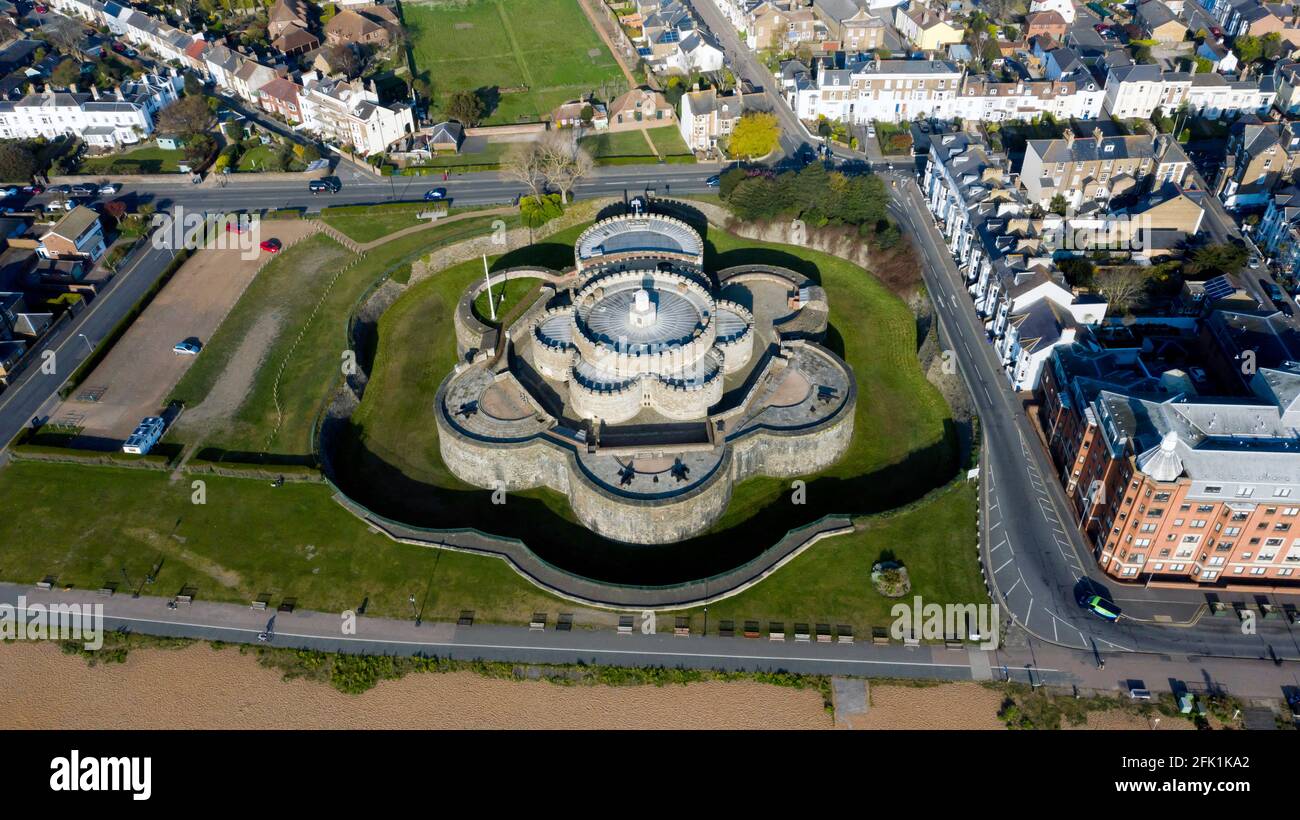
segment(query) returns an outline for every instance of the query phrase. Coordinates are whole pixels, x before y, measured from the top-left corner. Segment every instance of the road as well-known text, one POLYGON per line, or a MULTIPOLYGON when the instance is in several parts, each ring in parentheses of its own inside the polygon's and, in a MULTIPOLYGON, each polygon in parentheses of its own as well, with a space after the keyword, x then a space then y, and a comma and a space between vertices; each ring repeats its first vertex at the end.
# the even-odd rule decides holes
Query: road
MULTIPOLYGON (((929 214, 914 178, 898 173, 891 211, 906 229, 921 256, 923 277, 949 347, 953 350, 979 416, 984 449, 981 489, 983 497, 981 556, 995 592, 1017 623, 1042 641, 1083 652, 1141 652, 1180 655, 1300 659, 1300 645, 1296 631, 1284 621, 1259 621, 1257 635, 1243 635, 1235 619, 1203 616, 1204 594, 1194 590, 1147 589, 1118 583, 1102 573, 1073 521, 1054 469, 1017 396, 1012 393, 950 253, 929 214), (1085 578, 1108 592, 1127 614, 1117 624, 1106 623, 1083 611, 1076 603, 1076 585, 1085 578)), ((1224 600, 1253 601, 1253 596, 1221 594, 1224 600)), ((1270 596, 1278 603, 1298 600, 1293 596, 1270 596)))
POLYGON ((785 156, 792 156, 803 146, 817 147, 821 141, 812 137, 803 127, 775 85, 771 73, 748 47, 740 41, 739 34, 734 27, 722 14, 712 0, 689 0, 698 18, 720 42, 737 78, 748 82, 756 88, 762 88, 781 126, 780 146, 785 156))

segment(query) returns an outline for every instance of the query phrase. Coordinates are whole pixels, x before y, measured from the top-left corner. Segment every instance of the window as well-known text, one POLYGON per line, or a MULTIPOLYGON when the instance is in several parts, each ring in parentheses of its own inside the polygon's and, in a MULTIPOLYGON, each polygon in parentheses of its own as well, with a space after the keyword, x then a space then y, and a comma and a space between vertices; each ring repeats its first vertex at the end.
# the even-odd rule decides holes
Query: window
POLYGON ((1281 497, 1283 498, 1291 496, 1291 489, 1283 487, 1275 489, 1274 493, 1274 497, 1281 497))
POLYGON ((1251 497, 1253 494, 1253 487, 1244 486, 1237 489, 1237 496, 1245 498, 1251 497))
POLYGON ((1207 494, 1218 494, 1222 492, 1222 486, 1208 486, 1203 490, 1207 494))

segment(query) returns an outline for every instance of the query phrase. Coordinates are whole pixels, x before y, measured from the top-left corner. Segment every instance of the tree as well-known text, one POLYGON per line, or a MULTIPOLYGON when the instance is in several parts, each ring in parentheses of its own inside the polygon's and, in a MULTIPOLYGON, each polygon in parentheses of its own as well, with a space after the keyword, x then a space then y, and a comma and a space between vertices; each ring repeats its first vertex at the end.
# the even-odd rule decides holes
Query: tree
POLYGON ((521 183, 527 188, 532 197, 537 198, 546 184, 546 178, 540 152, 535 142, 513 144, 503 156, 498 169, 504 178, 521 183))
POLYGON ((41 28, 47 41, 65 53, 71 53, 76 52, 84 37, 82 25, 70 17, 54 17, 41 28))
POLYGON ((1058 193, 1052 197, 1049 206, 1049 210, 1053 213, 1062 216, 1066 215, 1068 208, 1068 202, 1064 196, 1058 193))
POLYGON ((80 64, 73 60, 64 60, 58 64, 51 73, 51 83, 58 88, 69 89, 81 78, 80 64))
POLYGON ((444 113, 449 119, 458 121, 466 126, 473 127, 481 121, 485 113, 485 106, 481 97, 473 91, 457 91, 452 93, 444 109, 444 113))
POLYGON ((1194 252, 1188 262, 1187 267, 1192 273, 1205 274, 1234 273, 1244 265, 1247 259, 1248 253, 1244 247, 1230 243, 1203 246, 1194 252))
POLYGON ((29 182, 37 169, 36 159, 30 150, 18 143, 7 142, 0 144, 0 180, 11 182, 29 182))
POLYGON ((188 164, 192 167, 199 165, 206 161, 216 147, 215 141, 210 135, 203 133, 191 133, 186 138, 183 152, 188 164))
POLYGON ((349 78, 357 76, 363 68, 363 62, 361 58, 353 48, 347 44, 338 43, 327 47, 324 54, 327 63, 335 72, 340 73, 349 78))
POLYGON ((165 133, 181 135, 204 134, 213 128, 214 121, 213 114, 205 98, 201 96, 185 96, 168 105, 159 112, 157 122, 158 128, 165 133))
POLYGON ((578 180, 590 173, 594 163, 590 154, 578 144, 575 132, 570 129, 548 132, 537 144, 540 168, 544 178, 557 188, 561 195, 561 205, 567 205, 569 194, 578 180))
POLYGON ((1233 44, 1233 51, 1241 62, 1248 65, 1260 59, 1263 53, 1263 45, 1258 37, 1246 33, 1237 37, 1233 44))
POLYGON ((1095 280, 1099 290, 1106 298, 1110 306, 1120 312, 1127 312, 1129 307, 1139 302, 1146 289, 1145 273, 1138 267, 1109 268, 1096 274, 1095 280))
POLYGON ((734 128, 728 143, 727 152, 733 157, 749 159, 766 156, 776 149, 778 143, 780 131, 776 116, 767 112, 752 112, 742 116, 734 128))

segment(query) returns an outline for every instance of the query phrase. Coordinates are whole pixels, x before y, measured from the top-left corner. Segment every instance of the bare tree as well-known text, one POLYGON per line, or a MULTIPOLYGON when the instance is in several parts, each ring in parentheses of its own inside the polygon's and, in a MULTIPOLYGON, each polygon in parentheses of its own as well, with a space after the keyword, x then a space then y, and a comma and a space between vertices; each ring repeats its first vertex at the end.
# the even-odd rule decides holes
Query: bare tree
POLYGON ((85 30, 79 22, 67 17, 56 17, 43 27, 47 41, 64 53, 78 53, 80 45, 85 38, 85 30))
POLYGON ((507 179, 521 183, 526 187, 534 198, 538 197, 546 184, 546 176, 538 143, 529 142, 514 144, 504 155, 500 164, 500 173, 507 179))
POLYGON ((592 157, 587 151, 579 146, 575 131, 568 129, 548 132, 537 144, 537 151, 540 157, 540 163, 544 177, 560 191, 563 204, 568 204, 569 195, 576 183, 590 172, 594 164, 592 157))
POLYGON ((1125 312, 1132 306, 1140 302, 1145 293, 1147 284, 1145 274, 1140 268, 1129 266, 1125 267, 1108 268, 1097 273, 1094 281, 1100 291, 1106 298, 1110 306, 1118 311, 1125 312))

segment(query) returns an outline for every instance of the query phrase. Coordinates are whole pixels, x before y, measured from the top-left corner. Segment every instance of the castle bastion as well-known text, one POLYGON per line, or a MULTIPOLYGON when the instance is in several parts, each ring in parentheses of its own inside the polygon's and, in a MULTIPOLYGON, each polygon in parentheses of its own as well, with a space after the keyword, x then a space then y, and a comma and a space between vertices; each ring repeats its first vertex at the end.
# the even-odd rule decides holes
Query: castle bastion
POLYGON ((686 539, 710 527, 725 511, 735 483, 753 475, 798 476, 821 470, 843 455, 852 437, 856 384, 849 365, 817 342, 825 335, 828 314, 825 291, 798 272, 769 266, 748 266, 709 273, 703 268, 703 238, 685 222, 664 215, 631 213, 593 223, 576 241, 574 271, 565 273, 536 268, 501 271, 467 290, 455 315, 461 362, 439 385, 434 408, 442 458, 461 480, 488 489, 520 490, 544 486, 566 494, 579 521, 600 535, 630 543, 662 543, 686 539), (473 313, 473 302, 483 291, 520 277, 542 279, 541 294, 504 329, 491 328, 473 313))

